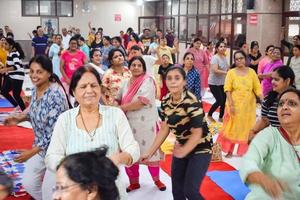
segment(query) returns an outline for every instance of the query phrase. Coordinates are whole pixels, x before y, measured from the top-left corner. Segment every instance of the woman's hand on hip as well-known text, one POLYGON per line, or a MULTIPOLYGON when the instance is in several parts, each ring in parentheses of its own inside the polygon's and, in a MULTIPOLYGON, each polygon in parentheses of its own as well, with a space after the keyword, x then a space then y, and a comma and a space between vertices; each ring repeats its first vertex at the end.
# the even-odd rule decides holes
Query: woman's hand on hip
POLYGON ((180 143, 175 143, 174 147, 173 154, 176 158, 184 158, 188 153, 188 151, 187 153, 183 145, 179 144, 180 143))

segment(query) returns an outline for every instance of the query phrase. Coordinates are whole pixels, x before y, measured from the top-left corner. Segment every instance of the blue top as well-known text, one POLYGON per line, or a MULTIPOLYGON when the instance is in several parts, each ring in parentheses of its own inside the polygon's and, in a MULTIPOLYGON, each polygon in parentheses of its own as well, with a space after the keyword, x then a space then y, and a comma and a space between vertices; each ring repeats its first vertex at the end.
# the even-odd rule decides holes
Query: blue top
POLYGON ((48 45, 48 38, 46 36, 42 36, 42 37, 37 36, 32 39, 32 46, 34 47, 35 51, 35 55, 46 55, 46 49, 48 45))
POLYGON ((87 44, 84 43, 80 48, 81 51, 83 51, 89 61, 90 59, 90 50, 87 44))
POLYGON ((102 64, 106 66, 110 66, 110 63, 108 59, 108 55, 111 49, 112 51, 113 47, 114 46, 109 45, 111 46, 105 47, 106 46, 101 47, 100 52, 101 50, 102 56, 102 64))
POLYGON ((38 147, 42 150, 39 153, 43 158, 46 154, 46 152, 49 145, 53 130, 55 124, 59 115, 68 109, 68 105, 67 101, 66 96, 61 86, 60 87, 57 83, 53 83, 45 92, 43 96, 37 99, 36 94, 36 89, 33 90, 32 97, 28 117, 30 119, 34 132, 35 137, 34 138, 34 142, 33 146, 38 147))
POLYGON ((187 85, 187 89, 191 92, 200 100, 201 98, 201 90, 200 86, 201 84, 200 80, 200 76, 196 69, 193 66, 192 69, 187 72, 186 77, 187 85))

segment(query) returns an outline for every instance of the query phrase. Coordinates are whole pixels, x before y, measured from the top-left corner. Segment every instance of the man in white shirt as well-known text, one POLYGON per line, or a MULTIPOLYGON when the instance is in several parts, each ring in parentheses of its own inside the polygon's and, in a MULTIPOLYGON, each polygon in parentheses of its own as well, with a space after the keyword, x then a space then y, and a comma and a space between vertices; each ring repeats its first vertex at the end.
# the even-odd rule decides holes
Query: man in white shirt
POLYGON ((62 28, 62 41, 63 47, 65 50, 69 48, 69 42, 71 38, 71 37, 68 33, 67 29, 66 28, 62 28))

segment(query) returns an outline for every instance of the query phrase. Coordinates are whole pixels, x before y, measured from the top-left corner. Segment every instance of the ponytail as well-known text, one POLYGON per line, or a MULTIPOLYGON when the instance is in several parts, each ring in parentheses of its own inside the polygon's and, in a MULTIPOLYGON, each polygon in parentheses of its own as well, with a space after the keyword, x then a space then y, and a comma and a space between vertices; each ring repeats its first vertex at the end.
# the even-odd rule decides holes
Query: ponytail
POLYGON ((69 109, 73 108, 72 104, 71 103, 68 95, 63 85, 58 76, 54 73, 53 72, 49 78, 50 83, 51 82, 55 82, 59 84, 62 88, 64 92, 68 103, 69 109))
POLYGON ((26 58, 25 57, 25 54, 21 46, 18 42, 15 42, 14 46, 12 47, 16 49, 15 50, 19 52, 21 60, 22 59, 26 58))

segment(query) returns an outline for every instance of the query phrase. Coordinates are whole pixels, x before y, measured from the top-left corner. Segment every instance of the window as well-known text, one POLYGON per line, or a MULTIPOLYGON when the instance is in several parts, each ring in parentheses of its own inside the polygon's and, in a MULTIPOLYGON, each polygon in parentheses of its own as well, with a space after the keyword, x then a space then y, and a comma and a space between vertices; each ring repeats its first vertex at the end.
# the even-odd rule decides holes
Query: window
POLYGON ((52 16, 69 17, 73 16, 73 0, 22 0, 22 16, 52 16))
POLYGON ((199 14, 208 14, 209 12, 209 0, 199 0, 198 8, 199 12, 199 14))
POLYGON ((39 4, 40 11, 40 15, 47 16, 54 16, 56 15, 55 6, 55 0, 40 0, 40 6, 39 4))
POLYGON ((59 16, 66 16, 70 17, 73 16, 73 0, 56 0, 56 4, 57 14, 59 16))
POLYGON ((197 14, 197 0, 189 0, 188 3, 188 13, 189 15, 193 15, 197 14))
POLYGON ((231 13, 232 11, 232 0, 222 0, 221 13, 231 13))
POLYGON ((180 15, 186 15, 187 13, 187 0, 180 0, 180 15))
POLYGON ((38 0, 26 0, 28 1, 23 0, 22 3, 22 15, 25 16, 23 15, 32 16, 39 16, 39 4, 38 0))

